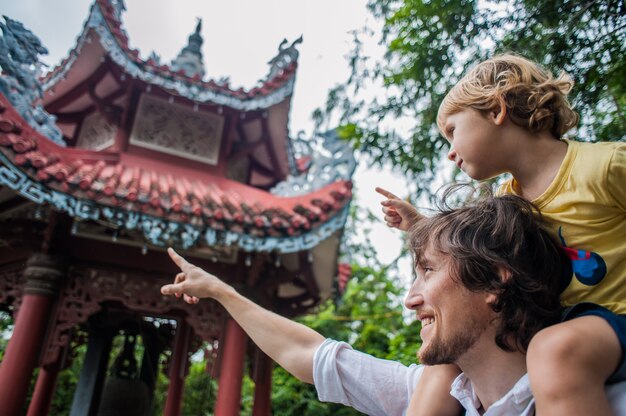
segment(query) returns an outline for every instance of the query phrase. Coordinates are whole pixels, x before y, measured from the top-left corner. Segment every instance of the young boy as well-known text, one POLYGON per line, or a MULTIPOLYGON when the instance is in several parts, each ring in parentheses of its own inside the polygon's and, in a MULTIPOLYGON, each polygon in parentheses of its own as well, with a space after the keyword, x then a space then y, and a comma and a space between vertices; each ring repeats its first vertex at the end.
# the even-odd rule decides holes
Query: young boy
MULTIPOLYGON (((561 299, 568 308, 561 323, 543 330, 534 337, 528 349, 527 367, 539 415, 610 415, 611 411, 603 387, 605 383, 626 379, 625 349, 626 341, 626 310, 626 162, 626 143, 581 143, 562 139, 562 135, 577 124, 578 117, 566 99, 573 83, 563 74, 556 78, 535 63, 516 55, 506 54, 480 63, 452 88, 440 106, 437 120, 439 129, 452 146, 447 158, 474 180, 484 180, 509 172, 513 177, 500 188, 500 193, 513 193, 532 201, 541 211, 544 218, 570 254, 575 274, 561 299)), ((459 414, 460 408, 447 393, 458 370, 451 366, 437 366, 427 369, 431 373, 417 386, 407 415, 459 414)), ((382 202, 387 225, 405 230, 421 217, 413 207, 384 190, 377 190, 389 199, 382 202)))

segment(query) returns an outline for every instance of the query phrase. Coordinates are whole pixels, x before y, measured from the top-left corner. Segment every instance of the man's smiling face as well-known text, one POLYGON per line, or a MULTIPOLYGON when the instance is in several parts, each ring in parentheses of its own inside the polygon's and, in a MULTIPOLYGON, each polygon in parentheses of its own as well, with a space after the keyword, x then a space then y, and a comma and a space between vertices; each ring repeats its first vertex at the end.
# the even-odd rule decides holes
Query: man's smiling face
POLYGON ((418 354, 420 362, 429 365, 457 363, 460 357, 472 348, 485 332, 493 317, 493 312, 487 302, 489 294, 472 292, 451 276, 451 260, 449 256, 436 251, 430 245, 418 261, 416 269, 417 277, 413 283, 405 301, 406 307, 415 311, 422 325, 421 336, 423 342, 418 354))

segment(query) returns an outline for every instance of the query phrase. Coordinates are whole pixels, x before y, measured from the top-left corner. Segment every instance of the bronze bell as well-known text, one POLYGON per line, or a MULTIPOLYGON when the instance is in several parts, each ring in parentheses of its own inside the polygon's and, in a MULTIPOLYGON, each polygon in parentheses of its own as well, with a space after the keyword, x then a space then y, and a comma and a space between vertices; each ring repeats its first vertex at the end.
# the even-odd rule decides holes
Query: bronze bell
POLYGON ((136 335, 125 334, 123 349, 114 362, 111 373, 106 379, 102 393, 98 412, 98 416, 117 416, 121 415, 130 416, 143 416, 148 414, 150 406, 150 393, 145 383, 138 378, 137 362, 134 355, 136 340, 136 335))

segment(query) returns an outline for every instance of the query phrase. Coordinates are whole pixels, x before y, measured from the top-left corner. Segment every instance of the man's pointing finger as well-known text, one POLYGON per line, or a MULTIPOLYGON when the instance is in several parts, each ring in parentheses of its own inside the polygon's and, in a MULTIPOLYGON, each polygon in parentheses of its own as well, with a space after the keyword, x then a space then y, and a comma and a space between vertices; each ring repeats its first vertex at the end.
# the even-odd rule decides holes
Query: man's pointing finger
POLYGON ((190 265, 190 263, 188 262, 173 249, 170 246, 167 250, 168 253, 173 262, 182 270, 185 271, 190 265))
POLYGON ((161 287, 161 293, 164 295, 178 295, 182 293, 183 291, 182 284, 169 284, 161 287))

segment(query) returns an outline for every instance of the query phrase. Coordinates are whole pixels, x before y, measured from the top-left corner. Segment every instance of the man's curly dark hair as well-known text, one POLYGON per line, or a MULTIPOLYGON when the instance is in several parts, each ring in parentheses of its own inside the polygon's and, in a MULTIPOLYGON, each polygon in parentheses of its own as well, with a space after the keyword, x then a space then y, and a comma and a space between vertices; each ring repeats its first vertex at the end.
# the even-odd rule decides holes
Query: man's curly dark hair
POLYGON ((508 351, 518 350, 525 353, 531 339, 539 330, 560 320, 561 313, 560 294, 570 281, 572 274, 571 262, 554 238, 544 229, 540 213, 529 201, 513 195, 493 196, 489 193, 467 203, 460 208, 451 209, 446 201, 458 191, 458 186, 448 189, 441 202, 440 213, 420 221, 411 230, 409 236, 416 263, 420 261, 425 250, 429 247, 451 258, 451 277, 471 291, 497 294, 497 300, 492 305, 493 310, 500 315, 500 322, 496 334, 495 342, 501 348, 508 351))

